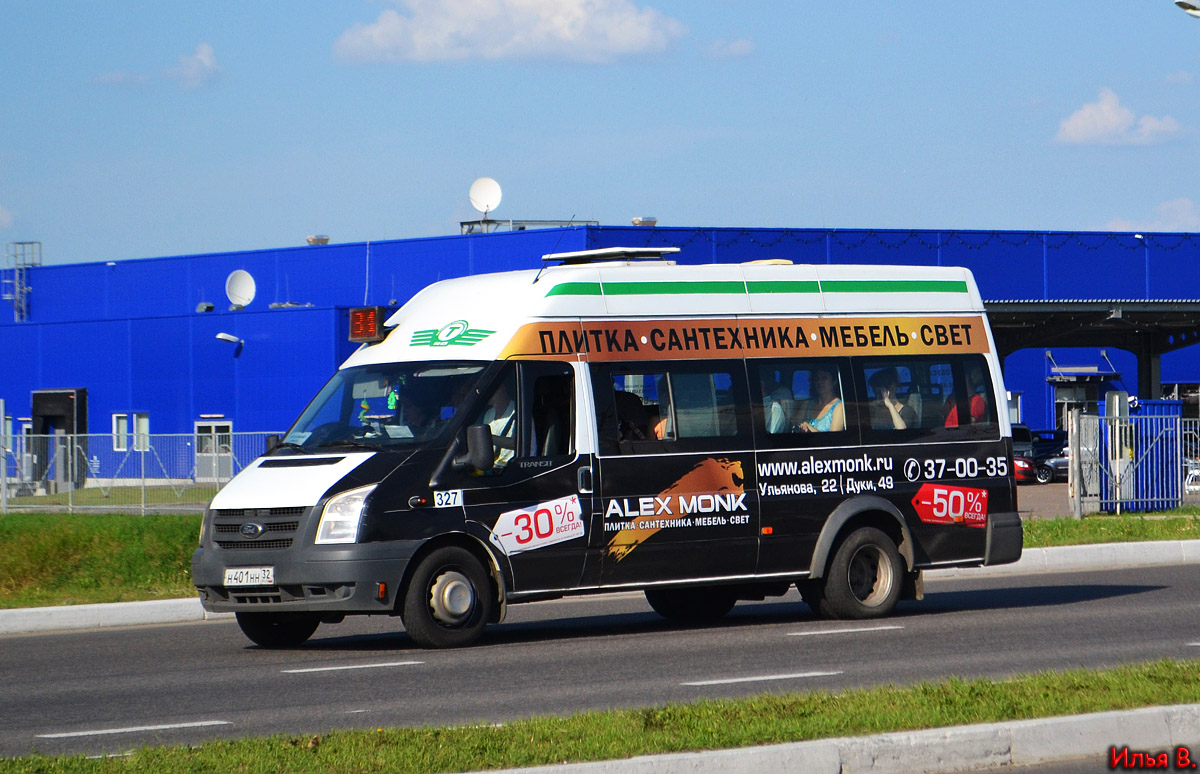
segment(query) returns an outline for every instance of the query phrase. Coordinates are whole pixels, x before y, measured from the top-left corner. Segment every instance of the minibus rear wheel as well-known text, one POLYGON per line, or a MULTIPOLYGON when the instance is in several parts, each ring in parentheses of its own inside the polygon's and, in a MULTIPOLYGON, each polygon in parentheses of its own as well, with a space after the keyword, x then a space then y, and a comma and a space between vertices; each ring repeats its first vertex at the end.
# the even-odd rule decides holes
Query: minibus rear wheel
POLYGON ((245 635, 252 641, 261 647, 271 649, 296 647, 308 640, 320 625, 319 615, 304 613, 248 613, 238 612, 236 616, 237 623, 245 635))
POLYGON ((900 597, 903 587, 904 564, 895 544, 884 532, 872 527, 863 527, 852 532, 841 542, 830 563, 818 604, 821 615, 832 618, 861 619, 881 617, 891 613, 900 597))
POLYGON ((660 615, 670 620, 691 623, 699 623, 716 620, 726 615, 733 607, 738 599, 732 591, 719 587, 695 587, 691 588, 659 589, 646 589, 645 596, 652 608, 660 615))
POLYGON ((477 558, 468 550, 455 546, 446 546, 435 550, 422 560, 413 574, 405 595, 401 612, 402 621, 411 639, 420 647, 431 648, 461 647, 474 643, 491 617, 492 600, 487 572, 477 558))

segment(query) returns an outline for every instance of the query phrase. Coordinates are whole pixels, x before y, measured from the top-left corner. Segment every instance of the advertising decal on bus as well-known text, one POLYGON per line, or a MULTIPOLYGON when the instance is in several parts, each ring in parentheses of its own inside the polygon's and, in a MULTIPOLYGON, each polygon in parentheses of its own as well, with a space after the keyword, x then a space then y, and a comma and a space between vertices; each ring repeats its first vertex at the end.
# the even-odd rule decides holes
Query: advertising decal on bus
POLYGON ((801 353, 812 356, 838 354, 866 349, 878 354, 916 354, 958 352, 986 352, 988 347, 981 317, 967 317, 955 322, 911 317, 845 318, 832 323, 827 320, 756 319, 752 322, 731 320, 536 322, 521 327, 502 351, 501 358, 520 355, 556 358, 585 354, 594 361, 654 358, 735 357, 781 356, 801 353))

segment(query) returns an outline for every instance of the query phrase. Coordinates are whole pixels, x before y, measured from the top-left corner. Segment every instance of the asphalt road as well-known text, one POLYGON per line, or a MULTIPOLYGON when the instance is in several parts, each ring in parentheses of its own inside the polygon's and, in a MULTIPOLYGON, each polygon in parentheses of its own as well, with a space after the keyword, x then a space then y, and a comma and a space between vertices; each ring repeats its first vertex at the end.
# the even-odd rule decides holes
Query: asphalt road
POLYGON ((141 745, 194 743, 202 739, 404 725, 498 722, 521 717, 715 697, 921 681, 950 675, 999 677, 1046 668, 1099 667, 1158 659, 1200 657, 1200 564, 1085 573, 943 580, 929 583, 925 602, 903 604, 897 616, 877 622, 817 622, 795 598, 741 605, 719 625, 696 629, 673 627, 652 613, 640 595, 594 597, 513 607, 505 624, 489 628, 481 645, 457 651, 423 651, 412 648, 397 619, 350 619, 344 624, 322 627, 304 648, 290 651, 258 650, 228 621, 0 637, 0 756, 46 753, 118 753, 141 745))

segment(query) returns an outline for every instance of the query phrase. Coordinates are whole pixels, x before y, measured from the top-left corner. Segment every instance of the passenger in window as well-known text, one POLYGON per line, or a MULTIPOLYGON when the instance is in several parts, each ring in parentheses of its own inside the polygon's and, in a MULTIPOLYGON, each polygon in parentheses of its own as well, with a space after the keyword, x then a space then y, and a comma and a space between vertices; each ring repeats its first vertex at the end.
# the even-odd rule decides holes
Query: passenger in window
POLYGON ((616 389, 614 393, 614 401, 617 414, 619 441, 640 441, 646 439, 646 432, 649 425, 649 418, 647 410, 641 400, 636 394, 616 389))
POLYGON ((762 390, 765 426, 768 433, 774 434, 786 432, 790 429, 790 418, 794 397, 790 389, 777 382, 771 374, 764 371, 761 375, 760 385, 762 390))
POLYGON ((815 418, 800 424, 801 432, 839 432, 845 429, 844 407, 837 384, 837 377, 831 368, 821 367, 814 370, 811 377, 815 398, 815 403, 820 407, 815 418))
MULTIPOLYGON (((969 418, 968 423, 975 423, 983 420, 987 412, 986 400, 980 391, 984 386, 982 371, 978 365, 973 364, 968 366, 965 375, 967 392, 969 396, 969 418)), ((945 427, 955 427, 959 426, 957 399, 952 393, 946 401, 950 407, 945 422, 945 427)))
POLYGON ((898 399, 896 394, 899 381, 897 369, 893 367, 888 367, 875 372, 868 381, 874 397, 870 404, 870 421, 873 429, 905 429, 916 425, 916 414, 912 408, 898 399))
POLYGON ((414 438, 423 439, 436 435, 440 429, 442 423, 439 410, 435 405, 435 398, 424 391, 413 388, 399 395, 398 402, 400 409, 400 421, 408 430, 414 438))

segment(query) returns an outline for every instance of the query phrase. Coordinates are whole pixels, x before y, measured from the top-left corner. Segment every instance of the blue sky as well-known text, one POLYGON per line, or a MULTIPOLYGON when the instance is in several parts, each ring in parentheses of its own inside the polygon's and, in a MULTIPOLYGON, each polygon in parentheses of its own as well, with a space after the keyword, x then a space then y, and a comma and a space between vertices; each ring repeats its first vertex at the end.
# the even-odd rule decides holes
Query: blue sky
POLYGON ((458 221, 477 217, 466 194, 474 178, 490 175, 504 188, 496 218, 593 220, 616 225, 650 214, 662 225, 691 226, 1200 231, 1200 24, 1168 0, 836 3, 796 0, 345 0, 338 2, 85 2, 0 0, 0 242, 38 240, 48 264, 289 246, 316 232, 346 242, 458 233, 458 221))

